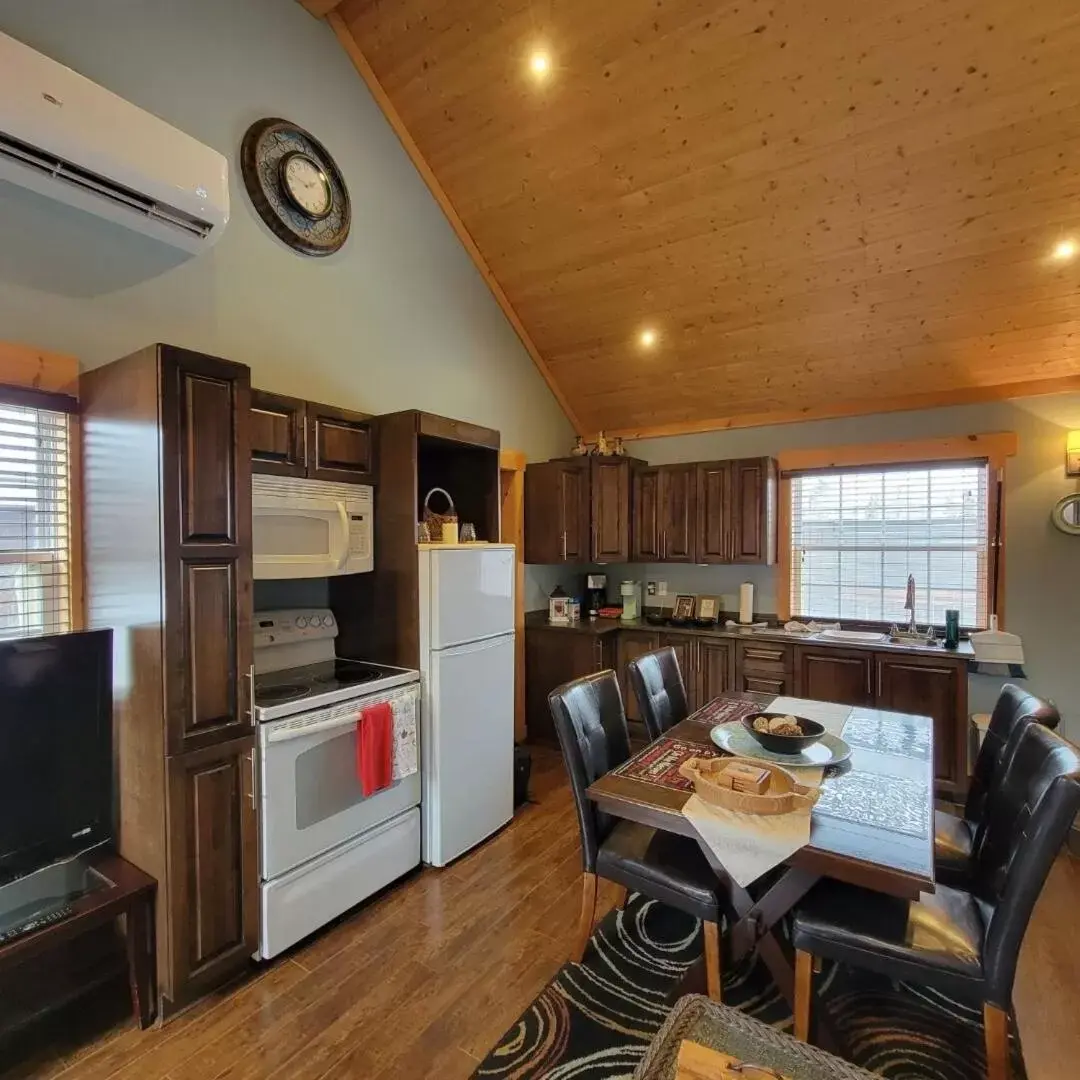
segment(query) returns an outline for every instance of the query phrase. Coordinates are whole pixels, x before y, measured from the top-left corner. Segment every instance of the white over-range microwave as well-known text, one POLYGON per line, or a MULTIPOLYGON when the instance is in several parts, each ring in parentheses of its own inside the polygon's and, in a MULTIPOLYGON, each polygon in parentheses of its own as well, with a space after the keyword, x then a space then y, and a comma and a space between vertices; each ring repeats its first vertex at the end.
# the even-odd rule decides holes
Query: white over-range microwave
POLYGON ((314 578, 366 572, 373 570, 373 491, 370 486, 255 474, 252 481, 253 543, 253 573, 255 579, 281 579, 314 578))

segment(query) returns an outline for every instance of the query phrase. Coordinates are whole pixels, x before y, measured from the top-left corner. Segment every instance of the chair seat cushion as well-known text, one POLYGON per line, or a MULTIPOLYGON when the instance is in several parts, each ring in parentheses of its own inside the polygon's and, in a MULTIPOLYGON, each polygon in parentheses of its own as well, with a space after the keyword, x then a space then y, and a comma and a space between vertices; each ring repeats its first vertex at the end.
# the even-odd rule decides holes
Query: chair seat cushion
POLYGON ((974 838, 974 826, 964 818, 939 810, 935 814, 934 856, 935 864, 935 880, 941 884, 956 887, 964 887, 970 880, 970 862, 974 838))
POLYGON ((979 904, 967 892, 939 885, 936 892, 910 902, 846 884, 827 882, 816 887, 798 908, 793 921, 793 943, 800 951, 879 972, 897 979, 917 981, 933 985, 978 987, 983 981, 982 949, 985 927, 979 904))
POLYGON ((695 841, 623 820, 617 823, 600 847, 597 860, 597 874, 706 921, 719 922, 720 905, 718 900, 719 882, 695 841))

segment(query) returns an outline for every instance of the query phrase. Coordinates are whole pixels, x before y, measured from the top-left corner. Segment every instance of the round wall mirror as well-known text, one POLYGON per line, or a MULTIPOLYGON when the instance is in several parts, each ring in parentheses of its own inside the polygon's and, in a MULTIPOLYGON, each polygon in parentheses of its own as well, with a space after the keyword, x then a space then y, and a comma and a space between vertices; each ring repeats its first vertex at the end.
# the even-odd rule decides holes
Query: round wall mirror
POLYGON ((1058 501, 1051 512, 1051 519, 1055 527, 1067 534, 1080 536, 1080 491, 1066 496, 1058 501))

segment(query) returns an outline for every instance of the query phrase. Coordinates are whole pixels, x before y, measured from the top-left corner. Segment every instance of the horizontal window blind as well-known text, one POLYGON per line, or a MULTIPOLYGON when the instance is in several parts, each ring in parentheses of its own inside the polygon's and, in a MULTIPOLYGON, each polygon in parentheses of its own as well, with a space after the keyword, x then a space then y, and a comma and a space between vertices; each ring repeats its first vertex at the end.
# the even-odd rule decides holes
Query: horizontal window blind
POLYGON ((71 627, 69 545, 69 417, 63 412, 0 403, 0 639, 66 631, 71 627))
POLYGON ((916 618, 920 624, 943 625, 947 608, 959 609, 961 626, 979 628, 987 626, 989 533, 988 464, 979 461, 808 472, 791 476, 791 610, 794 617, 902 623, 908 574, 915 575, 916 618))

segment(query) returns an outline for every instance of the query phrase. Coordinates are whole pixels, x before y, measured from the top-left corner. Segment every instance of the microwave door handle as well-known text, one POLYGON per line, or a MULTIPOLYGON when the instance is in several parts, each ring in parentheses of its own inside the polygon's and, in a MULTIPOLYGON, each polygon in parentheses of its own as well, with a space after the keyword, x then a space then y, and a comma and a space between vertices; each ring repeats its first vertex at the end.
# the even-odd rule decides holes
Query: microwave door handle
POLYGON ((341 535, 340 549, 337 555, 336 561, 338 570, 344 569, 350 555, 350 519, 346 505, 343 500, 338 500, 337 506, 341 535))

